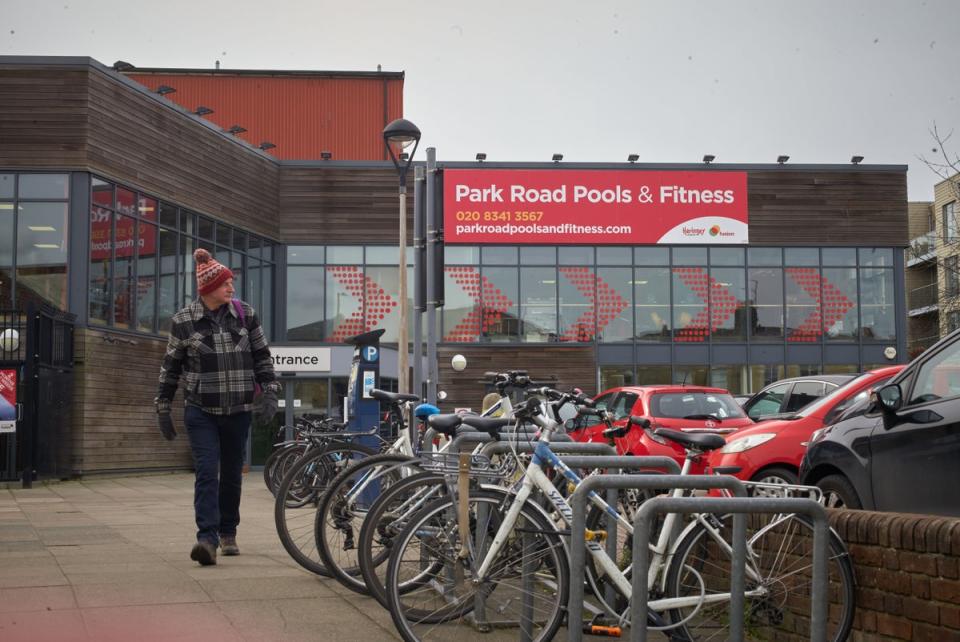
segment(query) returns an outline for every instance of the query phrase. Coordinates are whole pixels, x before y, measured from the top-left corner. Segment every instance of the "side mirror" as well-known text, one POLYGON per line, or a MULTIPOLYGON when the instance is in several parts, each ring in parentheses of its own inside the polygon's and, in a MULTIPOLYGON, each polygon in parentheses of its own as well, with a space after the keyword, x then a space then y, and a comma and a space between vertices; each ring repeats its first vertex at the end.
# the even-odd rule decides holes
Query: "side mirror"
POLYGON ((898 384, 891 384, 881 388, 876 391, 876 398, 882 410, 885 412, 893 413, 901 408, 903 402, 902 395, 902 390, 898 384))

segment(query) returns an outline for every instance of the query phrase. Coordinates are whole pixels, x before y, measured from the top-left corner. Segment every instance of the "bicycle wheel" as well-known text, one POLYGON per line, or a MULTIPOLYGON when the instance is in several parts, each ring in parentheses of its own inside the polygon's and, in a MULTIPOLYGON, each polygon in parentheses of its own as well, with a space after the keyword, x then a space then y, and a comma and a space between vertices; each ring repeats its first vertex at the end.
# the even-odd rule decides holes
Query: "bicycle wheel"
POLYGON ((419 460, 405 455, 397 454, 381 454, 370 457, 346 467, 332 480, 320 499, 315 515, 314 530, 316 545, 321 563, 332 577, 348 588, 362 594, 367 594, 367 588, 360 574, 356 540, 370 507, 382 493, 403 478, 404 469, 419 466, 419 460))
POLYGON ((264 483, 273 496, 288 469, 306 452, 307 445, 301 442, 294 442, 280 447, 273 451, 264 464, 263 471, 264 483))
POLYGON ((509 507, 510 495, 490 489, 473 491, 468 499, 471 535, 465 558, 461 557, 456 501, 446 498, 429 505, 410 521, 396 540, 388 566, 386 586, 391 615, 399 633, 407 642, 456 639, 482 632, 484 640, 515 640, 522 626, 532 641, 551 640, 561 625, 570 580, 566 552, 554 525, 530 502, 523 506, 516 524, 483 579, 474 581, 474 573, 509 507), (478 533, 486 536, 479 555, 475 546, 478 533))
POLYGON ((323 575, 328 575, 320 560, 314 533, 315 510, 323 491, 334 477, 354 460, 374 455, 375 451, 359 444, 343 442, 333 442, 325 446, 314 455, 300 459, 290 469, 278 488, 275 500, 275 523, 278 535, 284 548, 296 562, 308 570, 323 575))
POLYGON ((395 539, 408 522, 420 509, 445 495, 447 491, 443 477, 432 473, 420 473, 391 486, 372 506, 363 522, 357 544, 358 563, 366 590, 385 608, 389 608, 385 589, 387 562, 395 539))
MULTIPOLYGON (((762 591, 760 596, 745 598, 744 629, 746 640, 780 639, 776 635, 809 630, 810 598, 812 588, 813 526, 807 518, 795 514, 764 519, 753 517, 748 525, 746 591, 762 591)), ((666 597, 686 597, 729 592, 731 562, 727 548, 721 547, 706 527, 700 525, 689 532, 678 545, 667 574, 666 597)), ((827 632, 829 640, 842 641, 846 639, 852 625, 855 609, 854 576, 849 554, 840 538, 831 529, 828 544, 829 609, 827 632)), ((671 610, 668 618, 691 640, 729 640, 729 601, 716 603, 671 610)), ((720 537, 729 543, 732 535, 732 516, 711 517, 720 537)))

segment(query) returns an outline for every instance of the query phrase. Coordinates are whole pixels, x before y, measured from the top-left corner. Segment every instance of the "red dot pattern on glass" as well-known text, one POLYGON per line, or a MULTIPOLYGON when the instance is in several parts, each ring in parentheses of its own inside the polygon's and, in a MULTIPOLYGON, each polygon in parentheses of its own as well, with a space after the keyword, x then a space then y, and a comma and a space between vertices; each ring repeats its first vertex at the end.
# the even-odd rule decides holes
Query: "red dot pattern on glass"
POLYGON ((786 274, 810 296, 816 307, 799 325, 788 334, 787 342, 818 342, 823 333, 843 318, 855 304, 830 281, 820 275, 818 268, 786 268, 786 274))
POLYGON ((560 267, 559 271, 578 291, 590 304, 590 308, 581 314, 560 336, 560 342, 589 342, 625 309, 629 307, 629 302, 601 278, 597 277, 591 267, 560 267))
POLYGON ((704 268, 691 267, 689 268, 673 268, 673 272, 687 287, 692 292, 704 302, 703 308, 683 328, 679 328, 675 336, 677 342, 704 342, 709 334, 722 326, 743 304, 723 285, 713 277, 708 276, 704 268), (712 306, 706 305, 712 298, 712 306))
POLYGON ((398 304, 379 284, 363 274, 362 268, 358 266, 328 266, 327 271, 351 298, 361 304, 350 315, 333 328, 330 338, 331 342, 342 342, 348 338, 374 329, 382 325, 384 319, 398 304), (364 322, 364 302, 366 306, 366 322, 364 322))

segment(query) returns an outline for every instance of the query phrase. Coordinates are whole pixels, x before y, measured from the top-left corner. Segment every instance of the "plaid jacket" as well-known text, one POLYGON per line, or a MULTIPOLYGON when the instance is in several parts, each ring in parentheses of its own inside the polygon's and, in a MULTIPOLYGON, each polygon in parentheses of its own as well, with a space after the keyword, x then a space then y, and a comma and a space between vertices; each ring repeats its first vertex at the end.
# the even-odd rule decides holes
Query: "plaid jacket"
POLYGON ((259 321, 252 307, 242 302, 246 324, 241 323, 234 306, 229 304, 220 326, 206 313, 202 301, 198 299, 174 315, 166 352, 161 368, 158 393, 155 402, 158 412, 168 411, 182 376, 184 383, 185 404, 196 406, 211 414, 225 415, 252 410, 256 382, 266 389, 279 394, 280 386, 275 377, 270 352, 259 321))

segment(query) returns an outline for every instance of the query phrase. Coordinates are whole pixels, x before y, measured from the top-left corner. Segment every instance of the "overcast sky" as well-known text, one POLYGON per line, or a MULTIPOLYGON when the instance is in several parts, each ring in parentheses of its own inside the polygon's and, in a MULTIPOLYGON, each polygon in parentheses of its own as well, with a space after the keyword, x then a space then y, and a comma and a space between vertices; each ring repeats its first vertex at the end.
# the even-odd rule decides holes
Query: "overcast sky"
POLYGON ((864 155, 866 163, 907 164, 910 200, 931 199, 937 177, 918 159, 934 146, 928 131, 935 121, 943 131, 958 130, 949 148, 960 151, 960 1, 829 0, 623 1, 423 1, 165 0, 0 0, 0 55, 88 55, 108 65, 119 58, 144 67, 212 67, 218 58, 223 68, 374 70, 406 71, 405 115, 423 130, 422 146, 436 146, 440 160, 468 160, 483 150, 490 160, 540 161, 559 151, 569 161, 621 161, 634 152, 645 162, 692 162, 711 152, 719 162, 773 162, 780 153, 799 163, 847 162, 852 154, 864 155))

